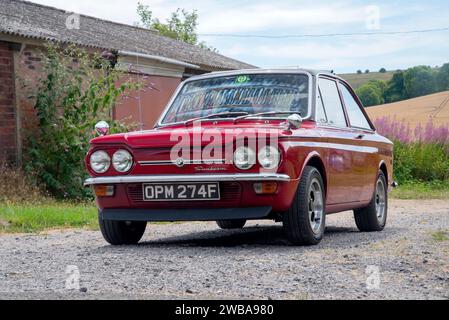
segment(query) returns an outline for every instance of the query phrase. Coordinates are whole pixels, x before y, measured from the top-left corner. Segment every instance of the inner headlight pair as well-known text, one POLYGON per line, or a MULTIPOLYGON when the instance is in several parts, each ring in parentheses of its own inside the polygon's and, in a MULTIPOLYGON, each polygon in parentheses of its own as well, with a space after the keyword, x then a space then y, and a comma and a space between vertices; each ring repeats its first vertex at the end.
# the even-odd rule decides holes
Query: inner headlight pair
MULTIPOLYGON (((256 155, 254 151, 250 148, 246 147, 238 147, 234 153, 234 164, 238 169, 243 170, 248 170, 253 167, 256 163, 256 155)), ((257 156, 260 165, 265 169, 274 169, 279 165, 280 161, 280 153, 278 149, 274 147, 270 146, 265 147, 261 148, 257 156)))
MULTIPOLYGON (((122 149, 115 152, 112 158, 112 164, 115 170, 121 173, 128 172, 131 168, 133 164, 133 160, 132 155, 127 151, 122 149)), ((93 153, 90 158, 90 165, 93 171, 100 174, 108 171, 111 165, 111 159, 109 155, 104 151, 100 150, 93 153)))

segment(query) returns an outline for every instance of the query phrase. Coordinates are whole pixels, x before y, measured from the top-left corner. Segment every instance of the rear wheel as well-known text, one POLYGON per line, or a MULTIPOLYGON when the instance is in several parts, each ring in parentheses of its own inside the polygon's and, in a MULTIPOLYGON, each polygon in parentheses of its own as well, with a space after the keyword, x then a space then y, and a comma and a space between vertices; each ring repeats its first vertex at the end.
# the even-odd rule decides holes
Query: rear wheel
POLYGON ((376 182, 376 186, 372 201, 370 203, 367 207, 355 210, 354 211, 354 216, 356 224, 359 230, 365 232, 382 231, 385 227, 387 218, 388 204, 388 193, 386 179, 384 173, 380 171, 376 182))
POLYGON ((315 167, 307 166, 302 174, 296 195, 291 207, 283 216, 283 227, 288 239, 292 244, 299 245, 316 245, 322 240, 325 228, 325 196, 323 180, 319 171, 315 167))
POLYGON ((128 245, 137 244, 141 239, 144 233, 146 228, 147 222, 127 221, 118 221, 104 220, 99 218, 100 229, 105 240, 112 245, 128 245))
POLYGON ((217 225, 222 229, 241 229, 245 226, 246 222, 246 220, 219 220, 218 222, 217 220, 217 225))

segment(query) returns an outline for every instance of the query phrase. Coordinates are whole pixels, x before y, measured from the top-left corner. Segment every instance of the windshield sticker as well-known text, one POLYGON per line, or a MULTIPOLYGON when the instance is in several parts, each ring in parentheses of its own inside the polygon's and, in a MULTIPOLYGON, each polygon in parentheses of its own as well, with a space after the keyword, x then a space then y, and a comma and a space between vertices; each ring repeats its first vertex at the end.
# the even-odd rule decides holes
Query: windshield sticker
POLYGON ((250 77, 246 75, 241 75, 243 76, 238 76, 236 79, 236 83, 238 84, 242 84, 246 83, 250 81, 250 77))

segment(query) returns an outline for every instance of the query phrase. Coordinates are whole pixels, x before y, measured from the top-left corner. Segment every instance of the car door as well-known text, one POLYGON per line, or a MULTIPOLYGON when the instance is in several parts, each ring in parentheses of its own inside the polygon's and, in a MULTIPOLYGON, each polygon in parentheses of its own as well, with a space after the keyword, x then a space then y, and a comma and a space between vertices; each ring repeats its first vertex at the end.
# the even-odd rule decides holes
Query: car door
POLYGON ((362 110, 363 107, 357 99, 355 94, 349 86, 343 82, 339 80, 339 88, 349 123, 352 130, 353 140, 355 151, 353 155, 354 169, 360 171, 360 173, 364 175, 359 180, 364 182, 360 190, 360 201, 367 201, 371 199, 374 191, 374 182, 377 177, 378 169, 377 157, 378 153, 377 144, 374 138, 375 133, 374 132, 371 124, 362 110))
POLYGON ((319 91, 317 106, 317 117, 319 112, 321 102, 326 117, 317 118, 318 125, 323 134, 326 138, 328 181, 327 205, 331 205, 357 202, 361 200, 360 188, 364 186, 364 164, 362 159, 355 149, 355 138, 353 129, 349 127, 347 117, 345 112, 337 82, 334 78, 320 77, 318 81, 319 91))

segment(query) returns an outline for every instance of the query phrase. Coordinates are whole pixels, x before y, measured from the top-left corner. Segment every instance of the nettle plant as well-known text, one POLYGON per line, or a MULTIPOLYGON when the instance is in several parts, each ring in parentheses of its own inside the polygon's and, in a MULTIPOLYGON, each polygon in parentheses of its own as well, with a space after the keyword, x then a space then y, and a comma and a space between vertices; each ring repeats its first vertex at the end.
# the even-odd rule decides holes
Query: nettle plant
POLYGON ((142 89, 143 83, 132 82, 118 83, 124 74, 114 69, 114 61, 110 60, 111 54, 92 54, 82 49, 71 47, 62 48, 52 44, 47 47, 44 63, 44 71, 46 76, 41 80, 38 88, 35 107, 39 122, 38 132, 28 135, 28 150, 24 164, 25 169, 34 179, 36 184, 44 186, 48 192, 57 198, 80 199, 87 199, 91 197, 91 190, 83 188, 82 183, 86 175, 84 167, 83 159, 89 148, 89 142, 95 135, 93 128, 98 120, 108 120, 111 133, 123 132, 132 129, 123 123, 111 119, 112 108, 121 96, 128 96, 130 92, 142 89))

